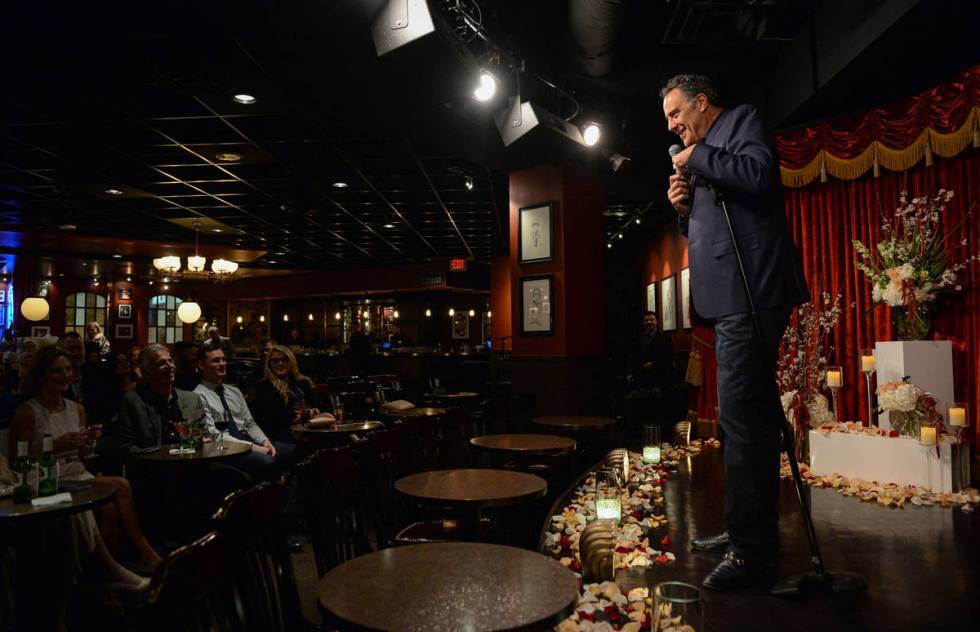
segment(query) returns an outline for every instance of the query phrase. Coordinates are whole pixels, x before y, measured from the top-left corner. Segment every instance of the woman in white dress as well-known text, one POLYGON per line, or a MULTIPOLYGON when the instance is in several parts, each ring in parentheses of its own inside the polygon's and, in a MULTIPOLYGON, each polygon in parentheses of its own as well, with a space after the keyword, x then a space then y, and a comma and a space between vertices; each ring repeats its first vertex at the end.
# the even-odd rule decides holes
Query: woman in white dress
POLYGON ((104 334, 102 326, 97 321, 91 321, 86 327, 87 341, 98 344, 100 360, 107 360, 110 353, 111 346, 110 342, 104 334))
MULTIPOLYGON (((72 367, 67 352, 59 346, 52 345, 39 350, 22 386, 29 399, 17 409, 11 424, 9 441, 12 447, 19 440, 29 440, 33 454, 41 453, 43 435, 51 434, 55 454, 87 449, 90 439, 85 427, 85 413, 81 406, 62 396, 72 382, 72 367)), ((103 534, 111 544, 121 530, 126 534, 140 557, 141 564, 148 569, 155 569, 161 558, 148 542, 140 526, 136 511, 131 487, 126 479, 118 477, 94 477, 79 459, 69 460, 61 456, 59 460, 59 481, 77 481, 93 479, 116 487, 115 501, 97 509, 100 527, 95 526, 90 511, 80 515, 78 529, 84 552, 95 553, 105 563, 112 582, 124 587, 131 584, 145 585, 146 581, 120 566, 105 548, 103 534)))

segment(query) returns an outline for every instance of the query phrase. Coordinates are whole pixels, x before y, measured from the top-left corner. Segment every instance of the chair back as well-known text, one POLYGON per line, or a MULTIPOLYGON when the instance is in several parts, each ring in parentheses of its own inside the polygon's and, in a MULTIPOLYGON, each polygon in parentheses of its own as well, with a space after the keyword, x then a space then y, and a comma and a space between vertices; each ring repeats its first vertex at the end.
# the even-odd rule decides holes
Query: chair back
POLYGON ((404 435, 408 453, 412 458, 410 469, 414 472, 438 469, 439 455, 438 416, 420 416, 418 417, 404 417, 402 420, 405 431, 404 435))
POLYGON ((288 550, 285 532, 282 525, 279 496, 270 482, 265 483, 230 494, 213 518, 214 525, 225 538, 232 556, 230 568, 233 582, 240 597, 249 630, 287 631, 304 626, 291 556, 288 550))
POLYGON ((457 468, 467 466, 469 462, 468 443, 468 435, 472 435, 472 420, 465 410, 459 409, 450 409, 444 415, 440 416, 438 424, 438 464, 440 468, 457 468))
POLYGON ((350 447, 321 449, 300 463, 296 469, 313 546, 318 575, 321 576, 340 563, 347 561, 368 550, 362 508, 363 495, 359 485, 353 453, 350 447))
POLYGON ((383 546, 391 542, 398 528, 402 526, 405 512, 404 499, 394 491, 394 483, 410 471, 410 464, 405 448, 405 436, 400 428, 377 431, 368 435, 366 442, 361 445, 363 480, 369 481, 369 507, 368 516, 374 520, 378 541, 383 546))
POLYGON ((225 538, 216 532, 211 532, 196 541, 175 550, 166 556, 151 582, 149 602, 134 615, 137 620, 136 629, 154 631, 204 632, 241 630, 247 627, 240 599, 229 575, 229 549, 225 538))

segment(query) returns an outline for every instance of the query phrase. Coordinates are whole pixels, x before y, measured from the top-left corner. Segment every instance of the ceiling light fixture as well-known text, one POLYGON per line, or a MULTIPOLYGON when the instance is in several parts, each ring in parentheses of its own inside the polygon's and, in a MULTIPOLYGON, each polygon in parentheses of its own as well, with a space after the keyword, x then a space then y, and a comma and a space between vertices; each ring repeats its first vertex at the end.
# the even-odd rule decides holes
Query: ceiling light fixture
POLYGON ((266 320, 264 315, 260 315, 259 319, 260 323, 264 323, 265 321, 266 320))
POLYGON ((314 319, 314 315, 311 313, 308 314, 308 319, 309 321, 313 321, 314 319))
POLYGON ((343 181, 336 181, 331 184, 335 188, 341 189, 346 188, 349 186, 347 182, 343 181))
POLYGON ((455 315, 455 311, 451 306, 448 311, 448 315, 451 317, 455 315))
POLYGON ((131 276, 126 276, 125 278, 126 282, 131 282, 131 276))
POLYGON ((470 176, 465 176, 464 181, 465 188, 468 190, 473 190, 474 186, 474 182, 472 177, 470 176))
POLYGON ((232 261, 221 259, 214 259, 211 266, 212 272, 220 278, 224 278, 235 273, 239 268, 239 264, 232 261))
POLYGON ((425 311, 425 316, 427 317, 431 317, 432 315, 431 309, 427 308, 425 311))
POLYGON ((398 319, 400 316, 399 311, 396 309, 395 309, 392 314, 393 319, 398 319))
POLYGON ((597 144, 601 136, 601 129, 595 122, 591 122, 586 124, 583 130, 583 139, 586 145, 591 147, 597 144))
POLYGON ((362 316, 364 319, 368 319, 370 316, 370 315, 369 311, 365 310, 364 312, 363 310, 362 316))
POLYGON ((471 309, 468 312, 468 316, 471 317, 475 317, 475 310, 471 309))
POLYGON ((122 257, 122 255, 118 253, 115 253, 111 256, 116 259, 121 259, 122 257))
POLYGON ((104 191, 106 194, 114 196, 119 196, 123 195, 123 191, 115 188, 109 188, 104 191))
POLYGON ((170 285, 166 284, 162 286, 162 290, 164 291, 168 291, 169 290, 169 286, 170 285))
POLYGON ((288 322, 289 321, 289 317, 288 313, 284 313, 282 319, 284 322, 288 322))
POLYGON ((640 223, 641 225, 641 220, 638 216, 635 220, 635 224, 639 225, 640 223))
POLYGON ((46 319, 49 313, 49 305, 46 299, 38 296, 25 298, 21 305, 21 313, 28 321, 40 321, 46 319))
POLYGON ((492 318, 492 312, 493 311, 489 310, 487 312, 487 317, 488 319, 492 318))
POLYGON ((337 311, 334 315, 335 320, 341 320, 341 312, 337 311))
POLYGON ((246 105, 250 105, 256 103, 257 99, 252 95, 245 93, 234 94, 233 99, 234 101, 240 104, 246 105))
POLYGON ((59 227, 60 230, 69 231, 75 230, 77 229, 77 225, 69 223, 65 223, 67 224, 61 224, 59 227))
POLYGON ((196 302, 192 300, 183 301, 178 307, 177 312, 177 317, 182 323, 189 324, 195 323, 200 319, 202 312, 200 305, 196 302))
POLYGON ((223 230, 222 228, 212 228, 212 232, 216 233, 220 233, 224 231, 223 230))
POLYGON ((238 324, 242 324, 243 322, 243 317, 240 315, 239 314, 236 318, 236 323, 238 324))
POLYGON ((220 152, 215 155, 216 159, 221 162, 237 162, 242 159, 242 155, 237 153, 231 152, 220 152))
POLYGON ((395 228, 395 225, 391 223, 387 223, 383 225, 383 228, 387 229, 391 229, 395 228))
POLYGON ((497 81, 493 75, 486 70, 482 70, 479 79, 479 86, 473 90, 473 96, 477 101, 484 102, 491 100, 496 93, 497 81))

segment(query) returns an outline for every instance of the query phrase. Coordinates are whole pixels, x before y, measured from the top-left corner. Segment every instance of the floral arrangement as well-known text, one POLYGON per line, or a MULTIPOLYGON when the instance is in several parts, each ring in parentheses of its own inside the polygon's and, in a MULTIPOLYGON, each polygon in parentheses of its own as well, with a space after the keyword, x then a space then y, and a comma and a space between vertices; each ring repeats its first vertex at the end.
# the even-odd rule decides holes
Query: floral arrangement
POLYGON ((830 334, 840 318, 840 293, 833 297, 827 292, 817 292, 811 302, 801 307, 797 315, 796 321, 787 327, 780 344, 777 377, 783 408, 788 420, 796 427, 798 433, 804 436, 807 429, 834 420, 833 412, 829 408, 827 400, 820 392, 823 387, 828 355, 833 349, 829 344, 830 334))
POLYGON ((901 434, 914 437, 918 436, 917 422, 924 421, 945 431, 942 414, 936 409, 936 401, 932 396, 910 382, 908 375, 900 381, 889 382, 878 387, 877 392, 880 411, 888 411, 893 428, 901 434))
MULTIPOLYGON (((885 303, 891 307, 893 319, 901 339, 922 339, 928 333, 930 306, 940 293, 959 290, 957 273, 979 257, 975 255, 955 264, 950 265, 947 241, 942 228, 942 216, 948 203, 954 196, 953 191, 942 189, 933 197, 916 197, 909 200, 907 192, 902 192, 893 218, 883 217, 880 242, 870 248, 858 239, 852 241, 857 257, 855 267, 865 274, 872 284, 872 298, 875 305, 885 303)), ((966 246, 968 242, 964 238, 959 245, 966 246)))

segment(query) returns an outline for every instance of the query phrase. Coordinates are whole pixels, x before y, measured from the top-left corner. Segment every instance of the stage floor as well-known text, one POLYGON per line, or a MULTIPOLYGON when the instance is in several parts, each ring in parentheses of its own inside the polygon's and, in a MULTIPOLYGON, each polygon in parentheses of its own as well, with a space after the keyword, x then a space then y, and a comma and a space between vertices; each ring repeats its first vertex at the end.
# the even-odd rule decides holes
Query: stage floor
MULTIPOLYGON (((780 504, 780 532, 782 552, 770 584, 732 593, 719 593, 704 589, 706 629, 713 631, 744 630, 929 630, 976 630, 980 616, 980 556, 977 545, 980 526, 976 513, 953 508, 907 506, 900 510, 839 495, 835 490, 808 488, 817 533, 827 569, 859 572, 869 581, 869 590, 854 595, 814 594, 792 599, 770 596, 767 589, 779 578, 810 569, 809 550, 792 481, 783 480, 780 504)), ((690 539, 720 532, 723 501, 722 449, 707 449, 700 455, 681 463, 681 471, 663 486, 676 564, 639 571, 620 572, 616 580, 624 589, 674 579, 698 585, 719 558, 689 550, 690 539)))

